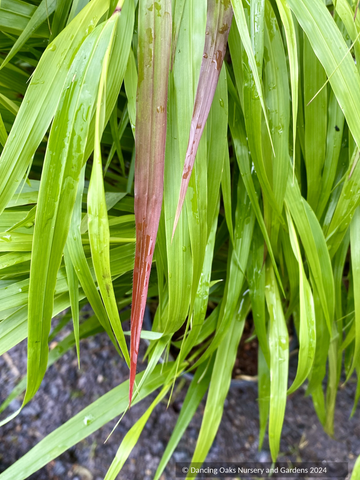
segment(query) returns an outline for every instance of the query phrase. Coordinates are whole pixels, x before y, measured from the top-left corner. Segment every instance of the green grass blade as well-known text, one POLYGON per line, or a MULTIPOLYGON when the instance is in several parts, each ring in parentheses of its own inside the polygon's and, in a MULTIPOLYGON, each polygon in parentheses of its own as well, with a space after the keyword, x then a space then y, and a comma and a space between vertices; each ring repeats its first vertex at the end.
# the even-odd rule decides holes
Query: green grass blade
POLYGON ((267 336, 265 309, 265 279, 264 256, 264 244, 262 234, 257 222, 254 229, 254 230, 252 243, 250 249, 249 259, 247 267, 247 276, 249 287, 251 302, 253 318, 256 333, 262 353, 269 367, 270 365, 270 355, 267 336))
POLYGON ((360 368, 360 298, 358 294, 360 286, 360 207, 357 207, 353 218, 350 227, 351 260, 352 273, 353 279, 354 298, 355 310, 355 347, 353 355, 352 364, 351 368, 347 375, 347 379, 350 377, 355 367, 360 368))
MULTIPOLYGON (((174 87, 173 73, 178 67, 178 61, 176 56, 174 67, 170 77, 169 96, 169 127, 167 131, 165 164, 164 171, 164 219, 167 266, 167 274, 168 308, 161 313, 159 330, 171 333, 177 331, 184 322, 189 310, 192 276, 192 261, 189 230, 187 220, 187 210, 184 209, 179 221, 176 233, 172 241, 172 230, 177 204, 179 192, 179 183, 177 179, 181 178, 182 166, 179 153, 179 147, 177 117, 174 87), (168 315, 169 310, 173 313, 168 315)), ((183 32, 180 31, 179 43, 183 32)))
POLYGON ((299 264, 299 288, 300 316, 299 345, 300 343, 298 366, 296 376, 291 386, 288 391, 288 394, 293 393, 307 378, 311 370, 314 360, 316 345, 316 327, 314 301, 309 283, 306 277, 302 261, 301 252, 296 233, 291 217, 287 209, 286 211, 291 244, 293 249, 294 254, 299 264))
MULTIPOLYGON (((228 97, 226 71, 225 67, 223 66, 220 73, 212 104, 207 121, 207 157, 208 162, 207 167, 207 197, 206 201, 207 219, 207 236, 209 236, 214 220, 218 213, 218 202, 219 192, 226 161, 228 162, 228 169, 230 168, 229 159, 225 160, 225 154, 229 155, 228 150, 227 138, 228 128, 228 97)), ((228 194, 227 201, 231 203, 230 169, 228 172, 228 194)), ((199 188, 203 188, 204 181, 199 188)), ((231 207, 228 212, 231 216, 231 207)), ((228 211, 230 206, 228 203, 228 211)))
POLYGON ((266 125, 270 140, 273 152, 274 150, 271 137, 271 132, 267 115, 261 83, 260 77, 258 71, 254 54, 251 43, 248 26, 246 20, 244 9, 242 2, 242 0, 231 0, 234 12, 236 22, 241 39, 247 54, 250 66, 253 76, 256 88, 257 93, 259 97, 262 109, 264 114, 266 125))
POLYGON ((359 456, 356 461, 355 463, 351 477, 351 480, 359 480, 360 478, 360 456, 359 456))
MULTIPOLYGON (((265 197, 273 209, 280 215, 274 194, 265 167, 263 151, 262 145, 264 140, 261 134, 262 116, 262 106, 260 102, 260 98, 257 92, 254 78, 254 74, 251 69, 248 58, 241 43, 241 38, 237 25, 233 23, 229 36, 229 46, 233 65, 235 80, 242 109, 244 113, 246 129, 249 145, 248 151, 250 150, 257 174, 265 197)), ((227 80, 230 82, 230 75, 227 80)), ((231 121, 231 113, 229 117, 231 121)))
POLYGON ((54 15, 52 20, 51 29, 50 42, 65 28, 70 10, 71 6, 72 6, 73 0, 57 0, 54 15))
POLYGON ((281 248, 283 253, 286 269, 287 271, 288 283, 290 290, 290 294, 289 303, 285 314, 286 320, 291 315, 298 306, 299 302, 299 266, 296 258, 293 252, 288 232, 281 232, 281 248))
MULTIPOLYGON (((227 42, 233 14, 230 4, 213 0, 209 0, 208 3, 206 31, 204 50, 194 104, 189 137, 182 177, 178 204, 175 216, 173 233, 174 234, 185 198, 195 160, 195 158, 210 110, 214 96, 226 50, 227 42)), ((224 98, 222 102, 224 105, 224 98)))
POLYGON ((250 307, 249 296, 247 296, 246 301, 241 303, 234 314, 226 334, 222 340, 217 351, 211 378, 209 390, 201 427, 194 454, 192 459, 192 463, 203 463, 209 451, 217 432, 221 419, 224 407, 224 403, 230 386, 232 371, 235 361, 238 347, 242 334, 247 313, 250 307))
POLYGON ((235 213, 234 232, 234 246, 229 248, 229 256, 226 281, 215 335, 206 351, 197 363, 197 365, 206 359, 218 348, 230 327, 245 281, 245 274, 252 240, 255 221, 255 216, 250 201, 243 184, 241 176, 239 176, 237 190, 237 204, 235 213))
POLYGON ((210 382, 212 371, 212 366, 204 362, 195 372, 194 377, 187 392, 176 424, 158 467, 153 480, 159 480, 166 466, 188 426, 200 404, 208 388, 210 382))
POLYGON ((70 255, 65 244, 64 255, 64 260, 69 290, 69 294, 71 305, 72 318, 73 318, 74 333, 76 341, 76 347, 78 363, 80 369, 80 349, 79 326, 79 288, 78 279, 76 275, 75 269, 72 263, 70 255))
POLYGON ((121 147, 118 131, 119 125, 118 127, 117 116, 117 105, 116 105, 110 117, 110 124, 111 132, 113 140, 120 163, 121 168, 123 176, 125 176, 125 167, 124 160, 121 147))
POLYGON ((0 113, 0 142, 3 147, 4 147, 7 140, 8 136, 5 125, 4 124, 3 119, 0 113))
POLYGON ((325 397, 324 395, 323 388, 321 384, 316 384, 312 390, 312 394, 311 392, 314 408, 316 413, 323 427, 325 425, 326 417, 325 397))
POLYGON ((73 0, 72 6, 71 9, 67 23, 68 24, 80 13, 82 9, 84 9, 89 2, 91 0, 73 0))
POLYGON ((275 258, 272 247, 261 209, 260 207, 258 194, 255 188, 253 177, 250 167, 250 160, 248 152, 248 145, 247 145, 245 128, 243 116, 239 106, 233 99, 230 99, 229 104, 229 122, 230 130, 234 145, 235 153, 237 161, 247 193, 252 203, 253 208, 270 256, 282 291, 283 289, 275 258))
POLYGON ((330 333, 332 320, 334 317, 334 311, 335 305, 333 275, 328 248, 320 226, 313 212, 306 202, 301 196, 299 188, 295 179, 289 178, 285 199, 303 245, 320 299, 330 333))
POLYGON ((357 406, 360 398, 360 383, 359 379, 360 375, 360 370, 358 369, 356 370, 357 374, 357 385, 356 389, 354 402, 352 410, 350 417, 351 418, 353 417, 356 411, 357 406))
POLYGON ((53 300, 57 275, 70 225, 72 211, 74 206, 80 173, 84 160, 83 156, 94 101, 96 97, 102 62, 109 42, 111 30, 101 26, 87 38, 69 72, 67 79, 68 87, 64 91, 58 111, 53 122, 46 154, 37 207, 34 234, 34 243, 31 266, 29 296, 28 373, 28 386, 25 402, 32 398, 39 386, 46 369, 48 349, 47 340, 50 327, 53 300))
POLYGON ((143 429, 148 421, 150 416, 154 409, 163 399, 170 387, 169 385, 164 387, 154 400, 146 411, 130 430, 128 431, 123 440, 109 469, 106 474, 104 480, 116 480, 117 476, 121 470, 124 464, 138 440, 143 429))
POLYGON ((114 345, 119 351, 104 305, 102 301, 91 272, 90 267, 86 258, 82 242, 80 229, 82 216, 82 199, 84 187, 84 181, 85 167, 83 167, 81 174, 71 222, 69 232, 66 243, 66 247, 68 251, 80 283, 85 294, 99 321, 108 334, 114 345))
POLYGON ((176 52, 177 46, 178 36, 179 38, 180 27, 182 20, 185 5, 186 1, 184 0, 175 0, 173 4, 173 23, 172 44, 171 65, 171 69, 173 68, 174 60, 176 52))
POLYGON ((0 93, 0 104, 6 108, 9 112, 16 116, 19 110, 19 108, 16 103, 15 103, 4 95, 0 93))
MULTIPOLYGON (((181 172, 174 179, 178 193, 174 224, 179 210, 182 189, 184 185, 183 170, 187 158, 190 137, 197 135, 194 129, 195 115, 201 113, 202 109, 195 110, 194 105, 197 99, 207 107, 209 106, 203 96, 204 82, 213 75, 213 70, 204 70, 207 60, 203 57, 206 25, 206 0, 200 2, 190 1, 185 4, 178 40, 178 45, 172 72, 174 80, 177 121, 177 136, 179 140, 179 162, 181 166, 181 172)), ((202 133, 200 142, 198 136, 197 160, 194 164, 193 173, 188 175, 188 188, 189 192, 185 199, 186 205, 186 213, 185 224, 189 231, 192 266, 191 294, 189 309, 193 308, 203 263, 208 234, 212 224, 209 216, 211 207, 216 208, 219 187, 215 182, 212 170, 215 161, 219 163, 215 169, 223 162, 222 151, 218 159, 210 150, 216 141, 212 133, 212 129, 209 123, 205 129, 205 118, 201 129, 202 133), (214 179, 214 193, 211 199, 208 194, 210 179, 214 179)), ((218 155, 226 136, 227 106, 226 86, 222 75, 219 87, 215 89, 215 95, 223 98, 223 107, 222 111, 219 103, 210 110, 212 116, 218 115, 219 143, 216 148, 218 155)), ((212 39, 207 38, 207 45, 213 48, 212 39)), ((179 241, 173 231, 171 241, 179 241)), ((220 72, 215 71, 217 80, 220 72)), ((178 252, 184 259, 184 252, 178 252)), ((214 94, 212 90, 211 99, 214 94)), ((211 50, 207 54, 211 55, 211 50)), ((199 119, 199 128, 201 123, 199 119)))
POLYGON ((231 181, 230 158, 228 148, 226 148, 224 164, 221 180, 221 187, 224 206, 225 216, 227 226, 232 244, 234 243, 233 234, 232 207, 231 202, 231 181))
POLYGON ((270 400, 270 372, 269 365, 266 360, 264 355, 263 355, 261 347, 259 345, 258 356, 258 397, 259 419, 259 451, 261 450, 263 443, 266 431, 267 421, 268 423, 270 400))
POLYGON ((104 59, 102 66, 99 88, 97 98, 95 132, 94 155, 93 164, 88 193, 88 225, 91 250, 96 277, 104 304, 107 312, 115 335, 126 362, 130 365, 130 359, 124 334, 122 328, 112 282, 111 274, 109 245, 110 241, 110 235, 102 169, 101 144, 101 136, 104 128, 105 116, 105 87, 107 79, 108 67, 109 60, 115 33, 120 14, 117 12, 108 21, 104 29, 104 35, 107 28, 108 33, 106 49, 103 53, 104 59))
POLYGON ((360 164, 359 160, 360 154, 358 149, 356 148, 352 156, 350 164, 345 176, 340 195, 338 201, 335 206, 335 210, 332 216, 329 227, 324 229, 331 258, 334 256, 342 241, 349 227, 352 218, 360 200, 360 164))
MULTIPOLYGON (((353 275, 349 273, 349 287, 346 300, 346 309, 343 310, 345 316, 336 322, 338 325, 338 330, 341 343, 338 352, 340 356, 344 350, 344 367, 345 373, 347 375, 352 365, 353 356, 355 347, 355 304, 353 282, 353 275)), ((346 239, 347 246, 349 245, 350 237, 350 231, 346 239)), ((336 262, 339 265, 340 261, 336 262)), ((341 268, 340 265, 336 268, 341 268)))
POLYGON ((191 320, 191 329, 185 341, 182 343, 178 358, 179 364, 189 354, 194 346, 198 343, 200 334, 205 320, 208 303, 209 290, 211 283, 211 271, 214 255, 215 236, 216 234, 217 219, 215 217, 206 248, 203 267, 194 304, 193 312, 191 320))
POLYGON ((281 432, 284 418, 286 403, 288 375, 289 347, 288 333, 278 289, 273 268, 267 261, 266 272, 266 283, 265 290, 267 306, 270 318, 269 335, 270 361, 270 374, 271 378, 270 391, 269 433, 269 442, 272 459, 275 463, 279 452, 281 432))
POLYGON ((289 64, 291 87, 292 111, 293 139, 293 166, 295 166, 296 136, 298 110, 299 82, 299 72, 298 57, 297 44, 296 29, 291 11, 286 0, 276 0, 276 2, 284 29, 286 38, 289 64))
POLYGON ((277 213, 282 211, 288 176, 291 165, 289 153, 290 102, 289 81, 284 47, 282 38, 275 13, 269 1, 267 0, 265 14, 265 47, 266 55, 264 59, 264 93, 269 122, 275 153, 270 156, 271 146, 267 140, 266 134, 263 134, 264 164, 267 171, 272 173, 271 183, 277 207, 277 211, 265 213, 270 232, 270 238, 274 247, 277 243, 278 233, 282 219, 277 213))
POLYGON ((17 222, 11 227, 5 230, 10 232, 25 226, 28 230, 29 229, 34 226, 35 217, 36 213, 36 207, 34 207, 30 210, 29 210, 24 218, 18 222, 17 222))
MULTIPOLYGON (((18 309, 13 313, 5 318, 0 325, 0 355, 19 343, 26 338, 28 329, 27 318, 27 304, 18 309)), ((55 316, 70 306, 70 301, 68 293, 66 292, 55 297, 52 316, 55 316)), ((79 292, 79 298, 81 301, 84 297, 83 292, 79 292)))
MULTIPOLYGON (((250 4, 250 35, 252 43, 255 58, 258 69, 260 76, 262 72, 264 55, 265 44, 264 40, 265 32, 265 0, 253 0, 250 4)), ((246 9, 248 7, 245 5, 246 9)))
POLYGON ((344 115, 332 90, 329 95, 328 106, 328 118, 327 139, 326 154, 321 181, 321 194, 316 212, 319 219, 322 217, 331 195, 336 174, 343 140, 344 120, 344 115))
MULTIPOLYGON (((37 6, 20 0, 2 0, 0 6, 0 30, 3 32, 19 36, 26 28, 29 22, 36 11, 37 6)), ((42 24, 34 34, 35 37, 48 38, 49 34, 49 29, 47 24, 42 24)), ((11 41, 10 49, 15 41, 11 41)))
MULTIPOLYGON (((177 371, 183 361, 184 361, 195 345, 200 344, 199 337, 203 330, 204 322, 208 305, 208 300, 211 276, 211 270, 213 261, 215 238, 217 222, 217 218, 215 217, 206 248, 202 271, 194 303, 194 305, 189 327, 190 330, 184 341, 181 341, 179 347, 180 349, 175 367, 177 371)), ((171 371, 170 375, 174 378, 175 373, 171 371)), ((172 381, 169 377, 168 382, 172 381)), ((206 321, 204 325, 208 325, 206 321)))
POLYGON ((30 20, 10 51, 0 66, 0 69, 4 67, 17 53, 23 46, 26 42, 33 34, 40 25, 54 12, 58 0, 42 0, 40 4, 32 16, 30 20))
MULTIPOLYGON (((129 381, 125 381, 120 385, 109 392, 84 409, 60 427, 54 431, 38 444, 19 460, 1 474, 1 480, 23 480, 74 445, 82 440, 119 415, 120 415, 128 408, 128 401, 129 381)), ((144 386, 138 397, 134 400, 134 404, 145 398, 162 385, 169 371, 172 367, 171 362, 165 366, 159 365, 144 386)), ((142 373, 137 375, 137 380, 141 379, 142 373)))
POLYGON ((149 361, 143 376, 139 384, 135 384, 135 390, 133 398, 135 398, 142 387, 143 383, 147 380, 148 376, 152 373, 156 365, 159 361, 163 353, 165 348, 169 345, 171 338, 167 335, 162 335, 157 341, 153 343, 154 348, 151 352, 149 361))
POLYGON ((64 30, 45 51, 33 76, 10 133, 8 140, 0 158, 0 212, 2 212, 15 192, 27 169, 37 148, 44 136, 56 111, 67 74, 76 54, 87 35, 94 29, 101 16, 106 12, 107 2, 100 0, 95 0, 86 7, 71 25, 64 30), (73 35, 72 42, 67 41, 73 35))
POLYGON ((324 429, 327 434, 334 437, 334 417, 337 393, 338 383, 339 385, 338 372, 338 351, 339 335, 335 323, 333 323, 332 334, 330 341, 329 353, 328 358, 329 365, 328 372, 328 377, 326 395, 326 418, 324 426, 324 429))
POLYGON ((352 41, 355 42, 354 47, 354 51, 356 58, 357 64, 358 70, 359 68, 358 63, 360 59, 360 48, 357 37, 360 30, 360 20, 358 15, 354 15, 354 12, 350 4, 345 0, 335 0, 334 5, 336 12, 341 19, 352 41))
POLYGON ((136 111, 136 89, 138 78, 135 60, 134 54, 132 50, 130 50, 129 58, 125 75, 124 80, 125 89, 128 101, 128 111, 132 130, 135 135, 136 111))
POLYGON ((347 317, 349 313, 353 314, 355 309, 354 306, 354 299, 351 294, 351 290, 353 286, 354 275, 351 275, 349 281, 349 286, 348 297, 346 303, 346 310, 344 307, 345 302, 343 281, 345 264, 347 260, 347 256, 349 251, 350 236, 350 232, 349 230, 344 239, 333 260, 334 283, 335 289, 335 319, 340 338, 342 340, 343 332, 347 333, 348 329, 345 324, 351 319, 347 317))
MULTIPOLYGON (((1 306, 6 309, 3 319, 0 323, 0 355, 14 346, 26 338, 28 328, 27 321, 28 311, 26 299, 29 281, 27 280, 10 284, 7 290, 1 290, 1 306)), ((133 245, 130 244, 112 249, 111 262, 112 273, 116 276, 120 276, 127 272, 130 273, 133 268, 134 262, 134 252, 133 245)), ((54 305, 52 316, 56 315, 70 306, 70 303, 64 269, 61 269, 58 275, 54 305)), ((127 292, 131 287, 131 281, 128 279, 128 284, 124 286, 127 292)), ((80 291, 78 296, 81 301, 84 297, 84 293, 80 291)), ((130 299, 126 299, 124 307, 130 303, 130 299)))
MULTIPOLYGON (((48 368, 52 365, 67 352, 76 345, 76 340, 73 331, 62 340, 49 352, 48 368)), ((95 316, 92 316, 80 325, 79 332, 79 339, 86 338, 102 331, 103 330, 95 316)), ((11 393, 0 406, 0 413, 2 413, 12 401, 26 390, 27 377, 26 374, 16 386, 11 393)))
MULTIPOLYGON (((131 47, 135 16, 135 6, 133 1, 125 1, 121 9, 119 21, 117 23, 115 37, 109 63, 106 89, 107 93, 106 98, 105 126, 108 122, 111 114, 117 102, 120 91, 124 78, 131 47)), ((89 134, 85 155, 85 159, 89 158, 93 151, 94 145, 95 121, 95 115, 93 115, 92 123, 89 134)))
POLYGON ((324 69, 312 48, 309 41, 305 35, 304 39, 303 58, 304 68, 303 66, 304 77, 303 81, 304 95, 305 137, 305 161, 307 177, 307 200, 313 210, 316 210, 319 199, 319 181, 325 160, 326 150, 327 124, 327 89, 320 90, 326 81, 326 74, 324 69))
POLYGON ((332 88, 344 113, 346 119, 350 129, 358 146, 360 146, 360 124, 358 120, 358 111, 357 106, 360 102, 360 76, 341 33, 329 11, 321 0, 288 0, 288 4, 294 13, 307 36, 311 45, 324 68, 329 79, 332 88))

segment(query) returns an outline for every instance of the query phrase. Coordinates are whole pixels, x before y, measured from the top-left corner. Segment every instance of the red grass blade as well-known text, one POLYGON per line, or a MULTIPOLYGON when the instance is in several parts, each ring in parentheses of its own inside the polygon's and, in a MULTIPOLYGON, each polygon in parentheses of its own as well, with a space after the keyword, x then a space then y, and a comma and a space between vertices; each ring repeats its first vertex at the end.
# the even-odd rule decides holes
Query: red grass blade
POLYGON ((199 81, 196 94, 189 139, 186 155, 183 172, 178 204, 174 224, 172 237, 174 235, 184 201, 196 155, 199 144, 212 103, 226 51, 227 42, 231 24, 233 13, 230 1, 208 0, 208 6, 206 32, 204 51, 200 72, 199 81))
POLYGON ((163 195, 163 182, 167 116, 168 77, 171 49, 171 32, 172 28, 171 9, 171 0, 140 0, 139 5, 139 29, 138 66, 139 70, 137 100, 137 111, 135 141, 136 147, 135 170, 135 208, 136 230, 136 246, 133 285, 131 321, 131 350, 129 401, 131 405, 141 331, 146 302, 150 272, 159 222, 163 195))

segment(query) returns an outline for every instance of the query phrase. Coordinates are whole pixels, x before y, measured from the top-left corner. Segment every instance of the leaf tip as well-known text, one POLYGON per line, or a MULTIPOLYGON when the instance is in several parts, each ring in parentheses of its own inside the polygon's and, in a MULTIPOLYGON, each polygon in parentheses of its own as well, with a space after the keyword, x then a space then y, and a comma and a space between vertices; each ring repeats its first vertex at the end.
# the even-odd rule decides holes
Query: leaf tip
POLYGON ((173 228, 171 239, 171 244, 173 241, 173 240, 177 226, 180 214, 179 209, 179 207, 176 212, 173 228))

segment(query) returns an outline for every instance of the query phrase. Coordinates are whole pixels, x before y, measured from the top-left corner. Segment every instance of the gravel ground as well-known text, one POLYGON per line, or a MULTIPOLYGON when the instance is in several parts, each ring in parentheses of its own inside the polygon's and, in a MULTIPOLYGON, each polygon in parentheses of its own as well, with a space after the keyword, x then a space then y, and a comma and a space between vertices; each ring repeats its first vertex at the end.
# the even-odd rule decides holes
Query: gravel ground
MULTIPOLYGON (((0 429, 0 473, 12 464, 52 431, 95 400, 128 378, 128 371, 124 363, 120 360, 106 334, 102 333, 93 338, 81 341, 81 370, 78 369, 75 350, 71 350, 49 369, 41 388, 35 397, 14 420, 0 429)), ((350 472, 360 451, 360 415, 359 411, 349 420, 356 385, 350 383, 338 393, 335 423, 335 438, 331 439, 324 432, 314 412, 311 399, 305 397, 302 389, 289 397, 283 431, 279 461, 318 461, 327 460, 348 462, 350 472)), ((102 480, 125 434, 150 403, 155 395, 132 407, 106 444, 103 443, 116 422, 111 422, 78 444, 29 478, 33 480, 102 480)), ((262 451, 258 452, 257 388, 253 383, 246 387, 231 389, 227 398, 223 417, 219 431, 206 461, 226 461, 233 462, 270 461, 267 437, 262 451)), ((178 393, 170 408, 161 403, 153 413, 129 459, 118 477, 121 480, 151 480, 177 420, 185 392, 178 393)), ((26 346, 24 342, 0 358, 0 403, 4 400, 25 372, 26 346)), ((165 471, 161 480, 175 479, 175 462, 190 461, 195 447, 205 405, 203 401, 165 471)), ((5 414, 16 410, 21 404, 20 399, 13 402, 5 414)), ((294 373, 295 364, 289 370, 294 373)), ((141 352, 143 356, 145 349, 144 344, 141 352)))

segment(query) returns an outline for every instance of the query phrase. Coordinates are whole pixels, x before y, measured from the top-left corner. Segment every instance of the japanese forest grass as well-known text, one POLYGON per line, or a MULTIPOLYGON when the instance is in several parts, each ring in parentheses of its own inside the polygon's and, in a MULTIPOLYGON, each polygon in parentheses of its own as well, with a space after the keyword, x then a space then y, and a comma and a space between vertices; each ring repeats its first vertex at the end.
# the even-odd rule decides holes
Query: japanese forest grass
MULTIPOLYGON (((106 423, 124 414, 131 405, 152 395, 152 403, 125 436, 105 478, 115 479, 133 449, 152 411, 171 399, 173 390, 183 372, 193 373, 178 420, 154 477, 158 480, 202 400, 206 398, 203 419, 192 461, 200 464, 205 460, 219 427, 245 322, 251 322, 258 345, 259 448, 267 432, 273 462, 278 456, 287 395, 301 389, 312 397, 316 413, 327 434, 333 435, 338 386, 357 378, 360 372, 360 304, 357 292, 360 287, 360 85, 358 40, 360 29, 356 0, 285 0, 158 0, 89 1, 64 0, 24 2, 0 1, 0 354, 23 341, 27 341, 27 374, 0 408, 6 423, 20 412, 7 416, 7 405, 18 395, 26 405, 37 392, 48 367, 74 347, 81 363, 81 339, 106 331, 132 377, 96 401, 51 434, 0 475, 0 479, 24 479, 106 423), (289 335, 295 329, 299 342, 296 379, 288 379, 289 335), (146 371, 135 375, 140 337, 149 340, 146 371), (71 320, 74 331, 63 340, 61 348, 49 352, 49 341, 71 320), (142 330, 142 319, 147 300, 157 306, 151 332, 142 330), (95 315, 80 322, 79 309, 89 302, 95 315), (60 327, 53 331, 52 317, 69 308, 60 327), (131 333, 123 330, 122 323, 131 316, 131 333), (170 346, 178 352, 175 362, 169 360, 170 346), (85 426, 84 415, 94 420, 85 426), (181 329, 182 337, 173 337, 181 329)), ((354 402, 354 412, 360 395, 359 382, 354 402)))

